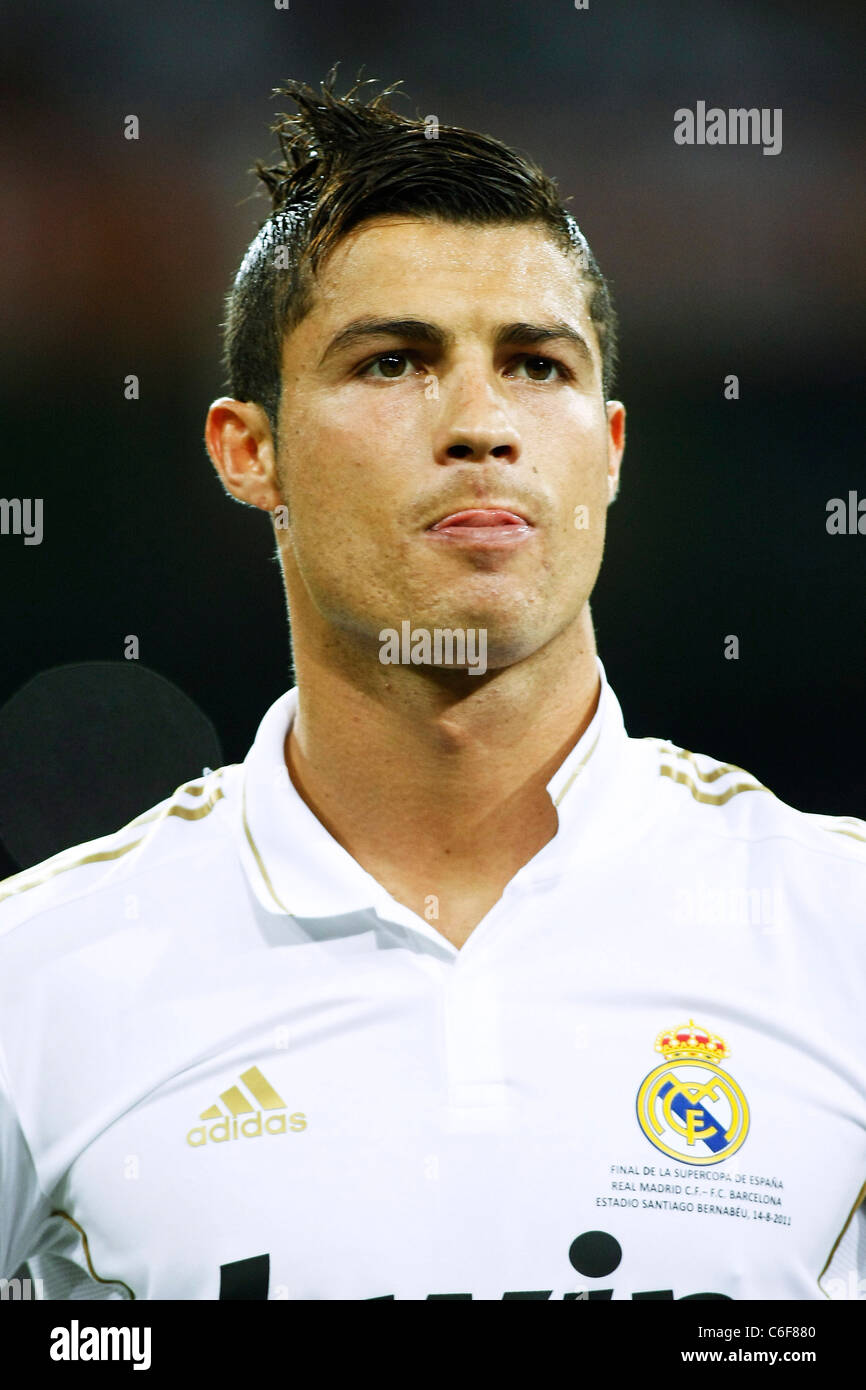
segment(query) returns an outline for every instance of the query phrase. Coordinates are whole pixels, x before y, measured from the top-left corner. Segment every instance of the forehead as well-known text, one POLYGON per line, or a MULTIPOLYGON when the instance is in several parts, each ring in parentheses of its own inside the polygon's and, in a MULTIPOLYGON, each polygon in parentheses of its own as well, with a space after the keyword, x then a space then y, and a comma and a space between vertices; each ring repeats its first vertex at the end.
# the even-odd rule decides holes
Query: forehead
POLYGON ((317 271, 312 310, 296 331, 308 337, 328 334, 348 320, 362 314, 416 315, 440 322, 446 317, 467 326, 514 320, 535 321, 542 316, 564 318, 593 332, 587 306, 587 288, 576 257, 567 255, 542 225, 528 224, 465 225, 417 217, 392 215, 364 222, 340 241, 317 271))

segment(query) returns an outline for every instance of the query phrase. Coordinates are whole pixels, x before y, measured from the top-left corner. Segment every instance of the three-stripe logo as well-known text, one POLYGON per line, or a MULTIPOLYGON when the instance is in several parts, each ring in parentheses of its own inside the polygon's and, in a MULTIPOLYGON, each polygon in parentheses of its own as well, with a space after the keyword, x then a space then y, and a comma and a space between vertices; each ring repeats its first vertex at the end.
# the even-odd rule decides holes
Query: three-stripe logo
POLYGON ((187 1133, 186 1142, 192 1147, 200 1147, 209 1143, 219 1143, 241 1138, 259 1137, 266 1133, 272 1135, 303 1131, 307 1126, 306 1116, 300 1111, 287 1116, 287 1104, 257 1066, 253 1066, 241 1073, 239 1079, 245 1089, 236 1083, 220 1094, 225 1111, 216 1103, 201 1112, 198 1120, 214 1123, 195 1126, 187 1133))

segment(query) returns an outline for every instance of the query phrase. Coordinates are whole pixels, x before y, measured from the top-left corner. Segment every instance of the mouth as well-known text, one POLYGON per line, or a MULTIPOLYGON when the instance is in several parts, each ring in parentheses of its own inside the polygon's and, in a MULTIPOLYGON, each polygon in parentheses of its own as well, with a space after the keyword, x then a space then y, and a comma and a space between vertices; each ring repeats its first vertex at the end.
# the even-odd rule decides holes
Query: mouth
POLYGON ((465 509, 448 514, 427 528, 430 535, 444 540, 486 548, 516 545, 527 539, 533 531, 533 524, 524 516, 510 509, 491 507, 465 509))

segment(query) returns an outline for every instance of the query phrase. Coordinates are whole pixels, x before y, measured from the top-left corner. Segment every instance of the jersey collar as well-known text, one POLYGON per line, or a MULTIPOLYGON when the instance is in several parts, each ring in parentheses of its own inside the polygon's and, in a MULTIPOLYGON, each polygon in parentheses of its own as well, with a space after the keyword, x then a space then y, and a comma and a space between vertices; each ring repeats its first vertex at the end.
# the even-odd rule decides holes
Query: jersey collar
MULTIPOLYGON (((394 899, 327 831, 294 788, 284 760, 284 743, 299 704, 297 686, 281 695, 265 714, 241 770, 237 831, 243 865, 258 900, 267 910, 303 918, 336 916, 371 908, 393 921, 430 926, 394 899)), ((538 882, 561 873, 588 840, 595 839, 603 828, 603 808, 612 804, 627 737, 619 704, 608 682, 601 661, 596 657, 601 686, 597 708, 589 726, 546 785, 560 820, 557 835, 518 873, 508 886, 538 882)))

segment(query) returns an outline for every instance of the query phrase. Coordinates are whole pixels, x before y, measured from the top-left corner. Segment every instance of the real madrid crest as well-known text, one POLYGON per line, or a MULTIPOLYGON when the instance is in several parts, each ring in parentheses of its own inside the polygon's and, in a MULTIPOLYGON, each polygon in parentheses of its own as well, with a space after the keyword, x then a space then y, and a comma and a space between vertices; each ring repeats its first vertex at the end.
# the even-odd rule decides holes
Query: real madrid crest
POLYGON ((713 1165, 726 1159, 743 1144, 749 1129, 749 1108, 742 1090, 718 1063, 730 1054, 722 1039, 690 1022, 660 1033, 655 1041, 655 1050, 663 1055, 665 1061, 646 1076, 639 1089, 636 1105, 638 1121, 643 1132, 652 1145, 670 1157, 695 1165, 713 1165))

